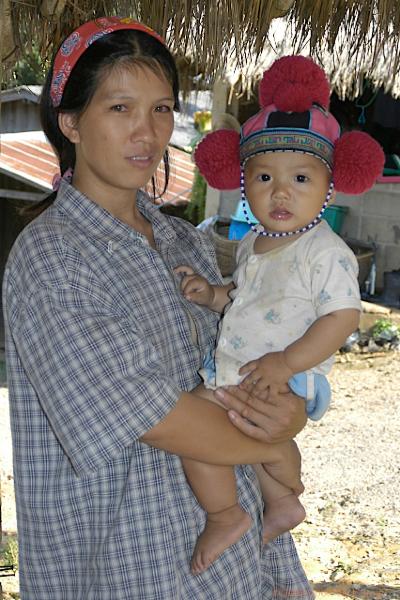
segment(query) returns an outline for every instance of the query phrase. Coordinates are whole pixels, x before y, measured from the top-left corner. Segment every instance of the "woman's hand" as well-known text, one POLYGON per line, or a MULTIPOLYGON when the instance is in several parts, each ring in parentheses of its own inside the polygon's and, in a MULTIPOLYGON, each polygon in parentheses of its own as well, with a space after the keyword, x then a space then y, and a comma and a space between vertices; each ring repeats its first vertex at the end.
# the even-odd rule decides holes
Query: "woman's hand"
POLYGON ((230 386, 216 390, 215 394, 218 401, 227 409, 230 420, 241 432, 257 440, 269 443, 277 443, 293 439, 303 428, 307 421, 304 399, 297 396, 290 392, 288 386, 272 386, 261 397, 252 395, 251 391, 242 390, 237 386, 230 386))

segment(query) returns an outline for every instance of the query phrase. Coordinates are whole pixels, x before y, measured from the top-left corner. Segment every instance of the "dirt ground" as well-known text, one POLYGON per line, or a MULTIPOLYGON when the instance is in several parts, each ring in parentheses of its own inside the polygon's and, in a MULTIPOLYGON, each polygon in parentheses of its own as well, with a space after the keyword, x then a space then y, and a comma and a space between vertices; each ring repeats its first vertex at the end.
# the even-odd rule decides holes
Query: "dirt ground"
POLYGON ((341 600, 345 599, 378 600, 400 599, 400 405, 400 352, 369 355, 342 355, 342 362, 337 362, 330 377, 333 393, 332 407, 322 421, 309 424, 297 438, 303 457, 303 480, 307 489, 302 498, 307 511, 307 520, 293 532, 301 558, 308 576, 312 582, 318 599, 341 600))
MULTIPOLYGON (((318 600, 400 600, 400 352, 339 356, 330 377, 333 391, 332 407, 322 421, 309 424, 297 438, 303 457, 303 481, 307 489, 302 498, 307 511, 307 520, 293 532, 301 558, 318 600)), ((0 391, 0 424, 3 536, 3 545, 14 538, 16 530, 11 463, 11 443, 8 420, 8 402, 7 389, 3 387, 0 391)), ((18 598, 18 577, 1 579, 5 599, 18 598)))

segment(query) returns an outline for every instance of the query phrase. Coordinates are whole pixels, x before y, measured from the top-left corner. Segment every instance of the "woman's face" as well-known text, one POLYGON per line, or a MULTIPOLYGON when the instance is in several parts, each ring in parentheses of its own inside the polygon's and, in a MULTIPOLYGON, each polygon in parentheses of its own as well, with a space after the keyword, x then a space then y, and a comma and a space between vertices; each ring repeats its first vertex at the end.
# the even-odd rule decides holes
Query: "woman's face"
POLYGON ((160 70, 158 74, 146 66, 138 65, 122 68, 115 68, 102 79, 88 107, 78 119, 72 115, 64 114, 60 115, 60 125, 65 135, 75 144, 76 160, 73 181, 75 187, 113 213, 117 203, 124 199, 132 201, 132 193, 143 187, 150 180, 161 160, 172 134, 174 123, 173 109, 174 99, 172 87, 160 70))

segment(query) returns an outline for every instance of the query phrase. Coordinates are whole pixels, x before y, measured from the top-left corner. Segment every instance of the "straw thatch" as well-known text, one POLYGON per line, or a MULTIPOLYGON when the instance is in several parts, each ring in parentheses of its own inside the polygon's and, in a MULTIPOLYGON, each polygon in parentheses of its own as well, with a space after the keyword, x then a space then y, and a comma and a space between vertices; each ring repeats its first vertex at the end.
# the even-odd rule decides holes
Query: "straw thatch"
POLYGON ((222 75, 229 64, 231 69, 244 76, 235 77, 244 91, 258 74, 259 63, 255 59, 273 47, 269 43, 273 19, 284 16, 286 31, 280 50, 290 41, 290 51, 309 54, 331 63, 330 71, 334 79, 337 72, 341 73, 337 81, 338 87, 350 89, 364 72, 389 89, 395 87, 400 58, 400 13, 398 0, 196 0, 147 0, 0 0, 2 15, 2 35, 1 52, 4 64, 10 67, 21 54, 28 52, 34 42, 44 60, 48 59, 61 41, 72 29, 87 19, 108 14, 130 15, 150 25, 167 38, 170 48, 178 57, 181 68, 187 67, 191 73, 201 73, 209 80, 222 75), (255 65, 253 72, 248 72, 251 64, 255 65))

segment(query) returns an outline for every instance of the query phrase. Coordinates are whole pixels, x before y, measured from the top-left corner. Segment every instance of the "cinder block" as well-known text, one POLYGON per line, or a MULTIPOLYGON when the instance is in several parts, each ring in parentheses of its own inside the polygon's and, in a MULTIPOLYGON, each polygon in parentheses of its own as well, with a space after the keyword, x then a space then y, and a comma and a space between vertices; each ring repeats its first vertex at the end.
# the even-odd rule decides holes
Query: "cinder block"
POLYGON ((365 194, 363 202, 364 215, 374 215, 396 219, 400 223, 400 188, 398 192, 386 190, 386 189, 381 191, 374 188, 365 194))
POLYGON ((378 244, 394 244, 395 234, 393 228, 393 220, 388 218, 376 216, 363 216, 361 224, 360 239, 367 241, 372 241, 378 244))
POLYGON ((364 194, 360 195, 350 195, 339 193, 337 193, 334 203, 340 206, 348 206, 350 214, 361 214, 363 211, 363 206, 364 194))
POLYGON ((360 237, 361 225, 361 216, 349 214, 345 218, 342 227, 340 235, 344 238, 353 238, 362 241, 360 237))

